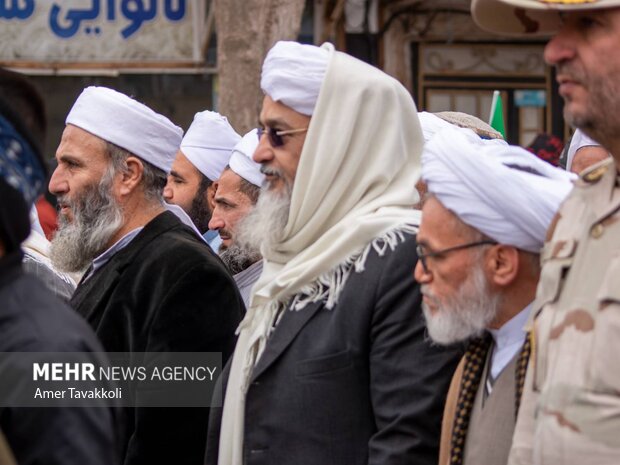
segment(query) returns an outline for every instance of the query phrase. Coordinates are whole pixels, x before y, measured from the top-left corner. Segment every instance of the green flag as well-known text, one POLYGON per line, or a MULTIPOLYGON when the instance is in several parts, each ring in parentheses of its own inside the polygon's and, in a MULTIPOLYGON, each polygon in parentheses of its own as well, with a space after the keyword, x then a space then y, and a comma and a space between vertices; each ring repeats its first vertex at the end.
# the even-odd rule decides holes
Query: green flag
POLYGON ((500 91, 494 90, 493 96, 490 115, 489 120, 489 125, 496 130, 501 133, 504 139, 506 139, 506 133, 505 128, 503 106, 500 91))

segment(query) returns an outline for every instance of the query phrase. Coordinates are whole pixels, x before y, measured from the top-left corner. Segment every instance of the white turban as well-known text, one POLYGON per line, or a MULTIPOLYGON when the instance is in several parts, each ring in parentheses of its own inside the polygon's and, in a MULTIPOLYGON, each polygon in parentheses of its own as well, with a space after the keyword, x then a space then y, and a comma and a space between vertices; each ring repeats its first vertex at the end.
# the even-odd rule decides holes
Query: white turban
POLYGON ((600 144, 589 137, 583 133, 580 129, 576 129, 571 139, 567 154, 566 170, 570 172, 572 165, 576 152, 580 149, 587 146, 600 146, 600 144))
POLYGON ((257 132, 258 130, 254 129, 243 136, 240 142, 234 148, 229 163, 231 170, 247 181, 261 188, 265 176, 260 171, 261 165, 253 161, 252 157, 259 143, 257 132))
POLYGON ((204 111, 195 114, 194 119, 180 145, 181 151, 198 170, 211 181, 217 181, 228 164, 233 148, 241 139, 229 123, 226 117, 211 111, 204 111))
POLYGON ((324 80, 331 54, 327 48, 300 44, 296 42, 284 41, 279 41, 269 51, 263 64, 261 80, 261 88, 270 98, 285 105, 302 114, 310 116, 314 113, 314 109, 318 99, 320 89, 324 80))
POLYGON ((520 147, 504 145, 482 140, 473 132, 466 129, 451 128, 439 131, 425 148, 422 158, 422 177, 427 184, 429 192, 435 195, 442 205, 453 212, 464 222, 500 243, 511 245, 529 252, 538 253, 543 245, 547 230, 560 205, 573 187, 571 180, 577 177, 543 161, 520 147))
POLYGON ((90 86, 84 89, 74 104, 66 119, 66 124, 72 124, 104 140, 112 143, 126 150, 168 173, 170 170, 183 135, 183 130, 174 124, 167 118, 155 112, 145 105, 117 91, 103 87, 90 86))

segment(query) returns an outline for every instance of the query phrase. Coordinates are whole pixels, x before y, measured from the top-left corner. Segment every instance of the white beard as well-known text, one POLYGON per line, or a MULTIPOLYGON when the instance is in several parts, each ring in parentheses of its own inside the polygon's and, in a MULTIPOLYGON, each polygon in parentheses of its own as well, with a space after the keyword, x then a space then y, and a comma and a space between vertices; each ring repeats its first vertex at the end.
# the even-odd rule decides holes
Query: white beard
POLYGON ((251 211, 244 219, 237 231, 236 238, 236 243, 240 246, 250 250, 262 250, 261 247, 265 247, 265 250, 272 250, 281 240, 288 221, 291 202, 292 190, 292 186, 286 183, 285 188, 280 192, 274 191, 264 188, 262 189, 255 207, 251 211))
POLYGON ((105 251, 106 247, 114 235, 121 227, 123 223, 122 210, 110 193, 114 174, 113 168, 111 166, 104 175, 98 185, 89 185, 77 199, 58 199, 69 205, 73 214, 73 221, 69 221, 65 216, 59 215, 59 227, 50 245, 50 258, 54 266, 58 269, 65 272, 82 272, 89 266, 93 259, 105 251))
POLYGON ((462 341, 482 335, 486 328, 497 316, 501 299, 499 295, 491 295, 488 284, 481 265, 476 265, 466 280, 461 286, 455 296, 446 299, 442 302, 430 293, 426 285, 422 285, 422 292, 426 298, 431 300, 435 309, 434 314, 424 302, 422 306, 429 334, 433 341, 446 345, 462 341))

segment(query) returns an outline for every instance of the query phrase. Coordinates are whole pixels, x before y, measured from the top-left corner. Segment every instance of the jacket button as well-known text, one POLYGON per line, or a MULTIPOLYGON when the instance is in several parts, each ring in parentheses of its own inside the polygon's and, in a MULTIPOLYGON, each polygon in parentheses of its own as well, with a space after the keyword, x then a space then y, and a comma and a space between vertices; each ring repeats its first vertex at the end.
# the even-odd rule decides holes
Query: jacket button
POLYGON ((604 230, 604 226, 600 223, 597 223, 597 224, 593 226, 590 233, 592 237, 596 239, 600 238, 603 234, 604 230))

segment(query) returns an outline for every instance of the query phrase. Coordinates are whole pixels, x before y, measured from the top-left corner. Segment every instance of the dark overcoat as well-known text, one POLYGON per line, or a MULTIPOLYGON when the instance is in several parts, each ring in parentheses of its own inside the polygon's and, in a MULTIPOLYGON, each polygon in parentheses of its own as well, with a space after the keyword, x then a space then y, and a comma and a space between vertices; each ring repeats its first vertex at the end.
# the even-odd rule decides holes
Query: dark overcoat
MULTIPOLYGON (((136 237, 90 277, 79 284, 71 301, 72 306, 91 324, 106 350, 110 352, 221 352, 224 364, 232 353, 235 341, 234 332, 243 314, 244 306, 233 280, 219 259, 197 235, 170 212, 164 212, 148 223, 136 237)), ((209 411, 204 408, 149 408, 135 408, 128 417, 128 435, 126 439, 125 465, 148 464, 197 464, 203 459, 209 411)))
MULTIPOLYGON (((121 425, 116 423, 119 412, 111 408, 91 407, 49 407, 13 408, 7 398, 2 400, 10 405, 0 408, 0 428, 6 437, 19 465, 114 465, 119 463, 118 434, 121 425)), ((21 262, 22 256, 20 252, 0 258, 0 352, 80 352, 95 363, 100 363, 99 353, 102 349, 91 329, 67 304, 59 300, 41 281, 23 271, 21 262)), ((2 395, 10 395, 17 386, 2 384, 2 395)), ((0 371, 0 382, 8 383, 3 362, 0 371)))
MULTIPOLYGON (((351 274, 334 309, 329 310, 321 303, 311 304, 299 311, 286 310, 253 371, 247 397, 245 414, 244 461, 245 465, 367 465, 433 465, 437 463, 442 411, 451 377, 462 353, 460 348, 441 348, 429 342, 421 309, 421 293, 412 273, 417 260, 414 237, 407 235, 406 240, 382 256, 372 249, 366 261, 364 272, 351 274)), ((222 408, 212 409, 205 464, 217 465, 222 408)), ((228 377, 229 365, 223 373, 223 393, 228 377)))

